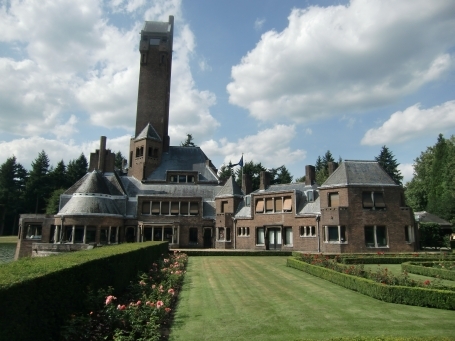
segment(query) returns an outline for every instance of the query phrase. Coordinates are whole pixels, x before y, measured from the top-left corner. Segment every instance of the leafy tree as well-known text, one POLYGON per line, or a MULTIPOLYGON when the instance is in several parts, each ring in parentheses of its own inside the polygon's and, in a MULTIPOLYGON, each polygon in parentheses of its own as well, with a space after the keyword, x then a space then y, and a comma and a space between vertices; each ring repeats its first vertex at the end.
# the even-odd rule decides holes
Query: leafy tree
POLYGON ((220 181, 224 182, 229 179, 230 176, 234 176, 234 181, 235 179, 235 174, 232 168, 232 163, 230 160, 229 163, 226 167, 226 165, 222 165, 218 173, 218 175, 220 179, 220 181))
POLYGON ((305 182, 306 180, 306 175, 302 175, 304 176, 295 179, 295 181, 296 183, 301 182, 305 182))
POLYGON ((419 157, 415 159, 414 168, 414 176, 412 180, 405 185, 406 190, 405 194, 408 205, 412 208, 417 211, 425 210, 442 218, 455 223, 455 136, 446 139, 440 134, 435 145, 427 148, 419 157))
POLYGON ((285 166, 286 165, 283 165, 277 168, 273 169, 270 170, 270 172, 272 177, 271 182, 271 184, 287 184, 292 182, 293 177, 285 166))
POLYGON ((53 191, 50 197, 47 202, 46 209, 46 214, 48 214, 53 215, 58 213, 60 201, 60 197, 65 191, 66 190, 61 188, 53 191))
MULTIPOLYGON (((259 189, 260 185, 260 172, 262 171, 266 171, 266 168, 260 163, 255 163, 252 161, 244 163, 243 170, 243 174, 250 176, 251 180, 252 187, 252 191, 259 189)), ((236 176, 237 180, 236 180, 240 187, 242 184, 242 169, 240 168, 236 170, 236 176)))
POLYGON ((120 151, 116 152, 115 155, 114 168, 118 171, 123 171, 125 162, 126 160, 125 158, 120 151))
POLYGON ((398 169, 399 164, 394 157, 393 153, 389 149, 389 148, 384 145, 381 149, 380 153, 375 159, 393 180, 397 184, 401 185, 402 183, 403 177, 398 169))
POLYGON ((82 153, 79 157, 78 159, 72 160, 68 163, 67 170, 67 181, 68 187, 72 185, 80 179, 87 173, 88 163, 86 158, 84 154, 82 153))
POLYGON ((420 223, 419 225, 420 245, 422 247, 431 247, 436 248, 441 246, 442 244, 442 237, 440 231, 440 226, 436 223, 420 223))
POLYGON ((25 212, 23 202, 23 195, 25 187, 25 183, 27 178, 27 173, 24 167, 20 164, 16 162, 16 157, 12 156, 5 161, 0 167, 0 235, 14 233, 14 228, 17 224, 18 214, 25 212))
POLYGON ((181 142, 181 146, 184 147, 198 147, 194 144, 193 139, 193 138, 192 134, 187 134, 187 138, 186 140, 181 142))

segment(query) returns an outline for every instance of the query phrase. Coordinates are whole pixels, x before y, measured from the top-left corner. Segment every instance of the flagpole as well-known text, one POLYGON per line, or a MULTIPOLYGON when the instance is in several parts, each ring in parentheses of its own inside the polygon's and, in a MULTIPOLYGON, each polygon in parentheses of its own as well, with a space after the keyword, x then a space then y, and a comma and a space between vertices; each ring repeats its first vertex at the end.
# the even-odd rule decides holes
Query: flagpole
POLYGON ((242 156, 241 160, 242 159, 241 174, 242 180, 241 178, 242 190, 243 188, 243 166, 244 162, 243 158, 243 154, 242 152, 242 156))

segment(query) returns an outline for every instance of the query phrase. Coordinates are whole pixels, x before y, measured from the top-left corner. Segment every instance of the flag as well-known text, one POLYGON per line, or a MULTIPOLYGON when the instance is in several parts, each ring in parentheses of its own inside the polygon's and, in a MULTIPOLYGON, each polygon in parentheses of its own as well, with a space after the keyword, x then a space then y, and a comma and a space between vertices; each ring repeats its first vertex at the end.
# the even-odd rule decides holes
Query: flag
POLYGON ((243 154, 238 164, 239 166, 243 167, 243 154))

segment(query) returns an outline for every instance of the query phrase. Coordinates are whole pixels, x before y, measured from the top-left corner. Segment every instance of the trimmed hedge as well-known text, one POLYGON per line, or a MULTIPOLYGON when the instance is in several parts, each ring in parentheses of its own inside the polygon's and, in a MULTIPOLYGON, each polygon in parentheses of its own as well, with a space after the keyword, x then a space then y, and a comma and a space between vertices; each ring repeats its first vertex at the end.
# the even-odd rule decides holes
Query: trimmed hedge
MULTIPOLYGON (((441 336, 433 337, 387 337, 383 336, 377 337, 364 337, 360 336, 358 337, 340 337, 325 339, 325 341, 454 341, 455 337, 439 337, 441 336)), ((301 339, 295 341, 317 341, 314 339, 301 339)), ((322 341, 319 338, 318 341, 322 341)))
POLYGON ((287 266, 303 271, 331 282, 346 288, 386 302, 411 305, 453 310, 455 309, 455 292, 451 291, 429 289, 416 287, 390 286, 379 283, 363 278, 341 273, 321 267, 312 265, 291 257, 287 259, 287 266))
POLYGON ((294 253, 291 251, 241 251, 235 250, 231 251, 221 250, 212 251, 202 250, 191 250, 185 249, 183 252, 190 256, 290 256, 294 253))
POLYGON ((117 245, 40 258, 26 258, 4 265, 0 266, 0 340, 56 340, 61 324, 73 314, 85 310, 88 290, 97 291, 111 286, 121 293, 137 275, 138 271, 147 271, 152 262, 168 252, 168 242, 149 242, 117 245))
POLYGON ((448 270, 437 268, 431 267, 435 264, 443 263, 445 262, 406 262, 401 265, 402 270, 410 273, 427 276, 432 277, 437 277, 443 279, 455 281, 455 271, 448 270))

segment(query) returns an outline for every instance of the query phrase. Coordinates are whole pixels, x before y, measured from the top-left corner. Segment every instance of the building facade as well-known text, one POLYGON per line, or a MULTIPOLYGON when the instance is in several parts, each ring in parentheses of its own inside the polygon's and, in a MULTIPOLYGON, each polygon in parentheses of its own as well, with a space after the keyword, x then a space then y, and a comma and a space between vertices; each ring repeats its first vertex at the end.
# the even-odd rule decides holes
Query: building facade
POLYGON ((135 135, 130 142, 127 174, 117 172, 114 168, 114 155, 106 146, 106 137, 101 137, 99 149, 90 155, 89 172, 61 195, 59 212, 55 215, 22 215, 16 257, 90 248, 94 246, 127 242, 168 241, 171 248, 202 248, 268 250, 286 250, 339 253, 354 252, 408 252, 416 249, 414 216, 403 200, 403 189, 395 183, 376 162, 362 161, 345 161, 337 169, 335 164, 330 165, 333 172, 323 185, 316 184, 314 167, 306 166, 306 183, 270 185, 270 175, 266 172, 261 173, 260 189, 251 192, 251 180, 245 175, 242 180, 243 188, 239 187, 232 177, 222 184, 214 165, 199 147, 171 146, 168 131, 174 21, 172 15, 167 22, 145 22, 139 46, 140 68, 135 135))

